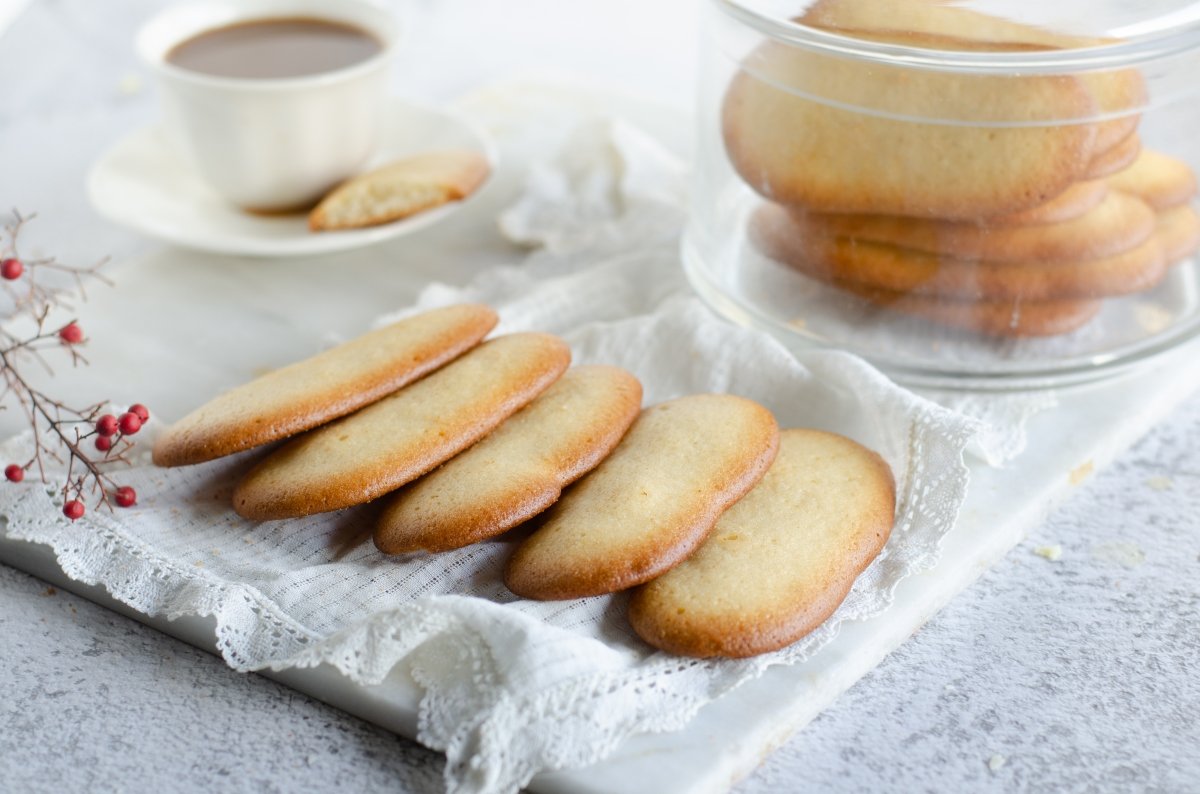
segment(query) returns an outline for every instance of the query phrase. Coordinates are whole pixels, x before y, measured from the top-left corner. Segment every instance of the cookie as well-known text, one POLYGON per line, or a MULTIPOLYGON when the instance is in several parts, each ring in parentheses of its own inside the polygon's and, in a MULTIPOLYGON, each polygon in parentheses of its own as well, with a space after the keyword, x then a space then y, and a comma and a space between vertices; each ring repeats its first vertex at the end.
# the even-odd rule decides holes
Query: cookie
POLYGON ((223 394, 188 414, 159 435, 153 450, 153 461, 162 467, 195 464, 278 441, 343 416, 381 398, 445 364, 478 344, 497 323, 496 312, 483 305, 460 305, 424 312, 367 334, 305 360, 277 370, 223 394))
POLYGON ((303 516, 365 503, 408 483, 473 444, 551 385, 566 370, 571 356, 565 342, 548 334, 520 333, 496 337, 430 375, 364 409, 290 441, 266 457, 236 485, 233 498, 235 510, 244 517, 263 520, 303 516))
POLYGON ((1159 211, 1176 207, 1189 201, 1197 193, 1197 179, 1191 168, 1184 162, 1153 150, 1142 149, 1136 160, 1127 167, 1108 177, 1106 181, 1113 188, 1141 199, 1154 209, 1159 211))
POLYGON ((1090 116, 1096 104, 1082 82, 1074 77, 979 75, 921 71, 833 57, 769 42, 747 56, 726 92, 721 113, 724 143, 733 167, 750 187, 770 200, 819 212, 866 213, 968 220, 1020 212, 1045 203, 1078 181, 1094 155, 1095 125, 1056 122, 1090 116))
POLYGON ((781 433, 779 453, 764 479, 745 497, 723 514, 713 531, 693 555, 672 570, 635 590, 627 612, 634 630, 651 645, 671 653, 695 657, 745 657, 780 649, 803 637, 825 621, 843 601, 856 578, 883 549, 894 522, 895 490, 891 471, 880 456, 845 437, 817 430, 789 429, 781 433))
POLYGON ((1186 204, 1162 211, 1159 215, 1158 226, 1156 235, 1163 249, 1165 260, 1168 265, 1176 264, 1195 253, 1200 246, 1200 216, 1191 205, 1186 204))
POLYGON ((923 251, 957 259, 1030 264, 1041 263, 1077 262, 1111 256, 1139 245, 1153 234, 1156 220, 1153 212, 1141 199, 1112 190, 1098 206, 1079 217, 1059 223, 993 226, 983 222, 955 222, 882 215, 860 215, 793 212, 798 232, 805 235, 843 238, 887 244, 911 250, 923 251))
POLYGON ((389 223, 469 196, 485 181, 490 172, 490 164, 481 153, 470 150, 446 150, 417 155, 381 167, 347 180, 332 191, 309 214, 309 228, 315 231, 350 229, 389 223))
POLYGON ((569 369, 553 386, 474 446, 390 497, 381 513, 374 534, 375 546, 384 553, 449 550, 490 538, 533 517, 557 501, 563 488, 592 469, 613 450, 640 411, 642 391, 639 381, 625 370, 607 366, 583 366, 569 369))
POLYGON ((1095 179, 1109 176, 1129 167, 1139 156, 1141 149, 1140 137, 1135 134, 1131 134, 1111 148, 1096 155, 1085 170, 1083 178, 1088 179, 1095 179))
POLYGON ((777 452, 779 432, 771 412, 751 400, 730 395, 707 394, 688 396, 661 403, 643 411, 620 444, 600 466, 569 489, 547 515, 537 530, 519 546, 506 567, 505 583, 516 595, 538 599, 569 599, 614 592, 648 581, 681 562, 704 540, 720 515, 762 478, 777 452))
POLYGON ((1166 272, 1167 264, 1157 234, 1125 252, 1095 260, 1052 264, 997 263, 980 261, 964 261, 880 243, 873 243, 838 237, 814 236, 801 232, 782 209, 767 206, 760 209, 752 219, 751 232, 754 243, 764 254, 809 276, 825 282, 848 282, 899 293, 964 300, 998 301, 1016 299, 1041 301, 1068 298, 1090 298, 1128 294, 1155 286, 1166 272))
POLYGON ((1107 196, 1109 189, 1107 180, 1082 180, 1071 185, 1060 194, 1040 205, 1019 212, 983 219, 978 222, 991 226, 1027 225, 1062 222, 1078 218, 1098 206, 1107 196))
MULTIPOLYGON (((934 49, 969 51, 1026 51, 1085 48, 1114 43, 1115 39, 1068 35, 942 2, 914 2, 910 0, 818 0, 797 20, 803 24, 852 36, 934 49), (917 40, 920 34, 927 36, 924 41, 917 40)), ((1098 153, 1110 149, 1133 131, 1140 120, 1138 112, 1146 103, 1148 94, 1143 77, 1135 68, 1082 73, 1078 75, 1094 101, 1094 116, 1105 117, 1104 121, 1089 124, 1096 129, 1093 152, 1098 153)), ((1081 116, 1061 116, 1063 120, 1085 118, 1081 116)))
POLYGON ((919 318, 935 324, 969 331, 987 336, 1016 338, 1052 336, 1077 330, 1098 314, 1103 305, 1101 300, 1071 299, 1048 301, 1027 301, 1023 300, 963 302, 911 295, 881 290, 847 282, 837 282, 834 286, 887 309, 919 318))
POLYGON ((945 2, 925 2, 921 0, 819 0, 807 8, 804 14, 797 21, 813 27, 846 31, 872 31, 915 32, 986 43, 1002 43, 1032 45, 1052 49, 1074 48, 1096 44, 1099 40, 1066 35, 945 2))

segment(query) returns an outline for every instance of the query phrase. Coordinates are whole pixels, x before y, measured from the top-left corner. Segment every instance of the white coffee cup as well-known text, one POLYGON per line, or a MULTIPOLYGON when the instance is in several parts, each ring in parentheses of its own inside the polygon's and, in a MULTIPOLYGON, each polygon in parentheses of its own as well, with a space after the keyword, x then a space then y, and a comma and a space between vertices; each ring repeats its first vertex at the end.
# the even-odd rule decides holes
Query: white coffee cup
POLYGON ((169 7, 148 21, 137 36, 137 52, 157 74, 162 98, 166 131, 181 154, 215 191, 241 208, 260 211, 284 211, 310 205, 341 181, 358 171, 372 154, 381 135, 388 96, 387 76, 401 31, 391 12, 367 0, 205 0, 169 7), (342 69, 299 77, 272 79, 249 79, 214 76, 181 68, 166 61, 173 47, 203 32, 243 22, 272 18, 311 18, 353 25, 380 39, 382 50, 368 59, 342 69))

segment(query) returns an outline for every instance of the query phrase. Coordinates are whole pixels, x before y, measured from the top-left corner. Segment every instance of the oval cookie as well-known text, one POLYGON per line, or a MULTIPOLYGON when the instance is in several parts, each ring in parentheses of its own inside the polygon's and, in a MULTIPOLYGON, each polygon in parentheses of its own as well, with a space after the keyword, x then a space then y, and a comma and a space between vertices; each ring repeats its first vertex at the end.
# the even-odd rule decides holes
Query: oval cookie
POLYGON ((1196 252, 1200 245, 1200 216, 1191 205, 1186 204, 1163 211, 1159 214, 1158 227, 1156 235, 1164 251, 1165 258, 1168 265, 1174 265, 1196 252))
POLYGON ((389 164, 352 178, 338 186, 313 209, 309 216, 309 227, 314 231, 350 229, 389 223, 467 197, 481 185, 490 173, 490 164, 481 153, 470 150, 449 150, 424 153, 389 164))
POLYGON ((774 207, 762 207, 752 220, 753 239, 761 251, 770 257, 809 276, 825 282, 849 282, 900 293, 965 300, 991 301, 1021 299, 1042 301, 1069 298, 1089 298, 1122 295, 1144 290, 1158 283, 1168 267, 1158 233, 1136 247, 1113 256, 1089 261, 1052 264, 969 262, 883 244, 841 238, 815 237, 796 231, 786 213, 774 207))
POLYGON ((1081 81, 1071 77, 949 74, 888 67, 768 43, 751 53, 731 82, 722 106, 722 129, 726 150, 736 171, 751 188, 770 200, 818 211, 965 219, 1016 213, 1047 202, 1077 181, 1092 158, 1096 126, 1058 121, 1085 118, 1095 111, 1095 101, 1081 81))
POLYGON ((374 532, 376 548, 387 554, 454 549, 492 537, 531 518, 557 501, 563 488, 593 468, 612 451, 639 413, 643 388, 632 374, 615 367, 594 365, 571 368, 549 389, 473 447, 389 498, 374 532))
POLYGON ((473 444, 551 385, 569 365, 570 353, 565 343, 555 337, 537 332, 499 336, 431 375, 370 406, 291 441, 265 458, 236 485, 233 498, 234 508, 241 516, 261 520, 303 516, 365 503, 406 484, 473 444))
MULTIPOLYGON (((1068 35, 948 3, 905 0, 817 0, 797 21, 811 26, 835 31, 851 36, 880 39, 933 49, 991 51, 1020 51, 1085 48, 1113 43, 1115 39, 1068 35), (924 43, 913 42, 913 37, 921 33, 931 39, 924 43)), ((1097 132, 1092 151, 1099 153, 1110 149, 1136 128, 1140 118, 1137 112, 1145 105, 1148 96, 1144 78, 1135 68, 1081 73, 1077 75, 1095 101, 1095 115, 1107 119, 1093 125, 1097 132)))
POLYGON ((1136 196, 1158 211, 1169 209, 1186 203, 1197 193, 1197 183, 1195 174, 1185 162, 1153 150, 1143 149, 1137 158, 1131 165, 1107 178, 1108 184, 1115 189, 1136 196))
POLYGON ((425 312, 369 333, 303 361, 281 368, 225 393, 193 411, 160 434, 154 446, 153 459, 160 467, 199 463, 280 440, 343 416, 379 399, 445 364, 479 343, 498 322, 494 310, 482 305, 457 305, 425 312))
POLYGON ((634 630, 651 645, 672 653, 695 657, 745 657, 780 649, 815 629, 837 609, 857 577, 881 551, 892 529, 895 505, 893 474, 881 457, 845 437, 816 430, 788 429, 781 433, 779 454, 765 477, 748 495, 723 514, 713 531, 693 555, 672 570, 637 589, 630 600, 629 617, 634 630))
POLYGON ((645 409, 616 449, 600 466, 573 486, 549 512, 538 530, 520 545, 507 565, 505 583, 516 595, 539 599, 569 599, 614 592, 649 580, 679 563, 703 541, 722 512, 751 488, 764 475, 778 448, 778 427, 769 410, 751 400, 730 395, 707 394, 682 397, 645 409))
POLYGON ((1112 190, 1099 205, 1079 217, 1058 223, 994 226, 981 222, 957 222, 878 215, 821 214, 796 211, 792 213, 799 232, 811 236, 840 237, 879 243, 961 259, 1025 264, 1075 262, 1110 256, 1140 245, 1154 233, 1155 213, 1138 198, 1112 190))

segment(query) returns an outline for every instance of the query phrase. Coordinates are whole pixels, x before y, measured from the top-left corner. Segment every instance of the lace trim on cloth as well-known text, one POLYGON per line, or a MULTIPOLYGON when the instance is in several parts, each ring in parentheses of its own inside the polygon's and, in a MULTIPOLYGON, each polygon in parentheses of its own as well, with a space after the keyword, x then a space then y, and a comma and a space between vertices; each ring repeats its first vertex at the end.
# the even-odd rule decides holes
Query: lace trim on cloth
MULTIPOLYGON (((60 517, 54 493, 34 484, 0 490, 0 510, 8 537, 50 545, 71 579, 103 586, 117 599, 145 614, 213 616, 221 655, 237 670, 279 669, 330 664, 361 685, 379 683, 399 664, 424 688, 419 717, 419 741, 447 753, 446 781, 449 792, 515 792, 540 771, 583 766, 601 760, 633 733, 679 729, 704 705, 775 665, 797 663, 820 651, 846 620, 864 620, 886 611, 900 580, 936 565, 941 540, 953 525, 968 485, 963 452, 977 424, 898 387, 857 358, 828 350, 793 355, 768 336, 721 322, 688 291, 677 257, 683 213, 666 184, 679 175, 668 156, 627 125, 586 124, 568 144, 566 166, 542 172, 502 223, 528 243, 553 240, 518 267, 490 270, 464 288, 430 286, 412 310, 467 299, 488 301, 501 312, 503 330, 534 328, 561 333, 570 342, 576 363, 603 362, 627 367, 644 382, 647 404, 686 393, 732 390, 771 407, 783 426, 818 427, 849 435, 884 455, 897 478, 897 525, 881 556, 860 576, 839 611, 816 631, 784 650, 745 660, 688 660, 657 652, 635 637, 624 618, 625 595, 546 603, 521 600, 504 589, 500 572, 513 542, 503 539, 440 555, 385 558, 369 544, 370 506, 310 518, 259 524, 238 518, 229 508, 229 493, 256 453, 182 469, 160 470, 143 461, 121 475, 143 498, 137 509, 110 514, 96 509, 74 524, 60 517), (575 199, 588 205, 587 217, 573 211, 575 199), (649 196, 636 186, 653 183, 657 192, 649 196), (554 232, 574 223, 571 235, 554 232)), ((26 435, 4 444, 6 459, 18 460, 33 441, 26 435)))

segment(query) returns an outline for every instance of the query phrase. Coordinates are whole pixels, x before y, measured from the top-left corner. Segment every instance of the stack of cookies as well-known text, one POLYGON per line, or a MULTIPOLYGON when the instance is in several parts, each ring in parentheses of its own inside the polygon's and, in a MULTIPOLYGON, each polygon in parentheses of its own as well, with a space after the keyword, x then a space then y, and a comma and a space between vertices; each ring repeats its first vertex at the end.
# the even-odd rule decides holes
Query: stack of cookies
POLYGON ((497 320, 489 308, 464 304, 419 314, 220 395, 164 431, 155 442, 154 462, 166 466, 193 464, 279 441, 235 486, 232 506, 241 516, 259 520, 289 519, 379 501, 374 537, 380 552, 400 554, 448 550, 489 539, 537 517, 536 529, 519 543, 506 566, 505 582, 518 595, 539 599, 577 598, 635 588, 629 614, 637 632, 656 647, 693 656, 747 656, 783 647, 815 628, 837 608, 857 576, 880 552, 891 530, 895 505, 892 473, 880 457, 846 438, 814 430, 780 430, 768 409, 746 398, 722 394, 687 395, 642 410, 642 384, 624 369, 599 365, 570 367, 569 348, 553 335, 520 332, 483 340, 497 320))
MULTIPOLYGON (((726 149, 738 174, 768 201, 751 219, 751 238, 769 257, 871 302, 948 325, 1000 336, 1051 335, 1076 329, 1099 311, 1102 299, 1146 290, 1158 284, 1171 266, 1200 247, 1200 218, 1188 203, 1196 192, 1196 180, 1187 164, 1141 146, 1137 111, 1146 101, 1142 76, 1130 69, 1074 75, 1019 75, 924 71, 823 55, 769 42, 748 56, 730 86, 721 112, 726 149)), ((1100 42, 1067 37, 932 0, 821 0, 797 21, 848 36, 938 50, 1020 52, 1093 45, 1100 42)))

